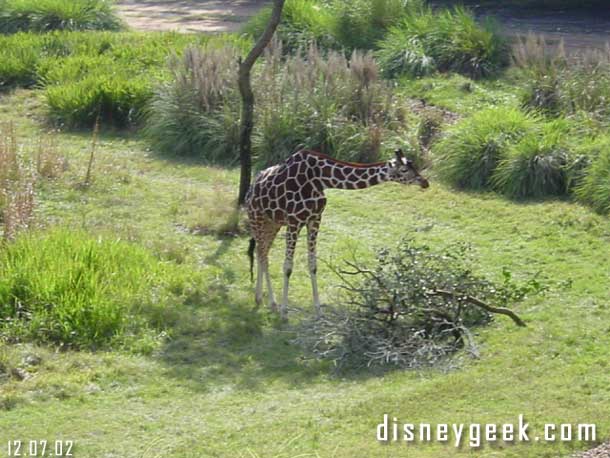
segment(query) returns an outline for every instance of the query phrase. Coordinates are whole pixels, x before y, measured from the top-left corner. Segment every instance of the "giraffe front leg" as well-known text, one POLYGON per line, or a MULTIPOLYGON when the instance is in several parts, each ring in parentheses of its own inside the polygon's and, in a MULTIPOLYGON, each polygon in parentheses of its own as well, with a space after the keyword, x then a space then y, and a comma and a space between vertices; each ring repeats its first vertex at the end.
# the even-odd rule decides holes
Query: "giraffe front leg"
POLYGON ((280 306, 280 315, 282 319, 287 319, 288 292, 289 288, 289 280, 292 273, 293 265, 293 261, 295 249, 300 227, 289 225, 286 232, 286 251, 283 271, 284 273, 284 282, 282 302, 280 306))
POLYGON ((317 316, 320 317, 320 303, 317 282, 317 265, 316 248, 317 236, 320 223, 320 219, 319 218, 309 222, 307 227, 308 231, 308 256, 309 270, 312 287, 313 301, 317 316))
POLYGON ((269 299, 269 306, 272 312, 277 312, 278 308, 273 292, 271 279, 268 267, 268 261, 266 258, 264 269, 264 274, 266 281, 269 299))

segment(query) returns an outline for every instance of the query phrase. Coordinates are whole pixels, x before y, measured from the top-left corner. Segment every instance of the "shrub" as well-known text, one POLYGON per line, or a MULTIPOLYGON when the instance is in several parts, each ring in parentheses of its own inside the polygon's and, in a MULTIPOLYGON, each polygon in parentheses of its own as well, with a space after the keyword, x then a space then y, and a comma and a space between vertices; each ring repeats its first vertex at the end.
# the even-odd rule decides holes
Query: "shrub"
POLYGON ((21 31, 45 32, 55 30, 118 30, 124 26, 116 14, 111 2, 106 0, 0 0, 0 33, 15 33, 21 31))
POLYGON ((555 196, 568 194, 568 169, 570 157, 565 140, 566 132, 564 124, 559 122, 546 124, 541 133, 534 132, 527 135, 518 143, 512 146, 505 158, 500 161, 492 179, 492 183, 497 190, 512 198, 555 196))
POLYGON ((84 233, 58 229, 45 233, 23 234, 0 251, 0 330, 5 338, 43 342, 78 348, 103 348, 112 345, 120 346, 125 342, 157 336, 164 328, 163 315, 173 296, 169 289, 173 283, 185 281, 185 277, 168 263, 162 263, 145 249, 126 242, 92 237, 84 233))
POLYGON ((150 141, 161 151, 181 155, 196 155, 213 162, 231 163, 237 160, 239 140, 239 100, 237 90, 237 62, 236 49, 229 47, 218 49, 188 47, 181 58, 175 56, 171 59, 170 66, 172 77, 171 81, 158 87, 146 113, 147 122, 145 132, 150 141))
POLYGON ((587 172, 582 180, 581 184, 576 187, 575 193, 578 200, 589 205, 596 211, 603 214, 610 214, 610 140, 607 138, 597 144, 603 146, 600 150, 598 155, 592 159, 591 165, 587 168, 587 172))
POLYGON ((457 72, 474 78, 478 78, 489 75, 507 64, 507 49, 503 40, 495 30, 495 25, 487 20, 482 26, 478 24, 471 13, 461 7, 437 12, 428 8, 422 8, 416 11, 410 11, 399 24, 391 28, 388 34, 379 44, 378 58, 385 75, 392 77, 404 74, 420 76, 436 70, 457 72))
POLYGON ((514 144, 535 128, 535 122, 533 118, 522 113, 518 110, 509 108, 490 108, 482 111, 460 122, 448 130, 447 135, 434 145, 433 149, 440 176, 451 185, 461 188, 480 190, 490 188, 490 179, 498 163, 506 157, 510 145, 514 144))
MULTIPOLYGON (((408 368, 417 368, 447 362, 447 357, 464 347, 474 350, 474 344, 471 340, 471 329, 489 322, 492 317, 488 311, 475 305, 476 301, 502 307, 521 300, 528 294, 543 291, 543 287, 535 277, 521 284, 516 283, 507 269, 502 271, 503 281, 495 283, 474 273, 472 258, 467 246, 455 245, 437 251, 404 239, 394 251, 380 250, 373 268, 350 262, 345 269, 336 271, 342 280, 342 289, 347 292, 336 308, 325 308, 322 317, 302 323, 296 340, 317 357, 333 361, 340 371, 374 366, 408 368)), ((513 320, 521 325, 519 318, 513 315, 513 320)))

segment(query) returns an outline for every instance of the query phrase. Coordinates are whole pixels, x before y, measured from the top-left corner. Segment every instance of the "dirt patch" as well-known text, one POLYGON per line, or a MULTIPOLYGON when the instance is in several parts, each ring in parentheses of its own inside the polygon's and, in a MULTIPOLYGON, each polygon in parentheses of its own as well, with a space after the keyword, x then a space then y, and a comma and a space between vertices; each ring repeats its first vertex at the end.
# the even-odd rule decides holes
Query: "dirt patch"
POLYGON ((576 458, 610 458, 610 442, 600 445, 599 446, 587 451, 581 453, 573 456, 576 458))
POLYGON ((183 32, 230 32, 237 31, 246 20, 270 2, 266 0, 234 0, 230 1, 210 0, 184 0, 180 1, 158 0, 122 0, 116 5, 120 14, 130 27, 137 30, 173 30, 183 32))

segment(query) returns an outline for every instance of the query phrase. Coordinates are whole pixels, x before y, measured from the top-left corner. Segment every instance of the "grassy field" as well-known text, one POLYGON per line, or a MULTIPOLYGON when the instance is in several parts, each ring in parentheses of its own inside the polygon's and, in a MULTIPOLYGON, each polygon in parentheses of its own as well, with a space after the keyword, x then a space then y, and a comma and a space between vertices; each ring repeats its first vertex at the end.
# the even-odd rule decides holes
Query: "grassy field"
MULTIPOLYGON (((21 369, 21 376, 0 381, 0 445, 10 440, 75 440, 74 456, 177 457, 291 457, 406 456, 559 457, 588 446, 578 442, 486 445, 478 450, 439 443, 379 445, 374 430, 385 412, 411 423, 516 423, 518 414, 524 414, 533 434, 540 434, 545 423, 597 423, 599 440, 610 435, 608 367, 607 351, 610 345, 608 284, 610 260, 603 256, 610 241, 609 220, 580 205, 560 200, 513 202, 491 193, 452 192, 436 181, 427 192, 390 184, 364 191, 331 191, 320 238, 320 281, 325 303, 333 303, 338 282, 326 265, 356 253, 367 260, 377 247, 392 246, 397 238, 407 235, 434 247, 457 241, 472 243, 483 271, 495 277, 504 265, 520 276, 540 271, 552 287, 548 294, 525 301, 516 309, 530 326, 521 330, 503 317, 479 333, 480 359, 458 356, 457 368, 335 377, 328 364, 303 359, 300 350, 289 343, 293 332, 265 310, 254 310, 246 256, 247 236, 221 237, 205 233, 212 214, 222 218, 236 191, 238 172, 154 155, 135 134, 101 134, 96 153, 91 187, 79 188, 86 170, 91 146, 90 133, 63 133, 58 137, 59 151, 68 158, 69 168, 61 178, 44 186, 40 193, 37 220, 137 243, 168 262, 178 263, 195 272, 190 301, 180 309, 180 321, 170 338, 148 356, 119 351, 63 352, 32 344, 2 345, 0 360, 5 367, 21 369)), ((0 121, 13 121, 20 136, 34 139, 43 128, 42 95, 39 91, 19 90, 1 95, 0 121)), ((310 294, 302 238, 299 243, 291 298, 293 307, 309 310, 310 294)), ((509 97, 503 89, 486 85, 463 101, 466 107, 478 98, 509 97)), ((276 288, 280 286, 283 245, 280 239, 272 253, 271 269, 276 288)))
MULTIPOLYGON (((254 144, 256 165, 275 163, 303 143, 344 159, 383 160, 398 144, 427 169, 429 190, 390 183, 359 191, 330 190, 319 238, 319 284, 323 303, 333 307, 346 297, 332 268, 353 257, 371 266, 379 249, 393 248, 405 237, 439 250, 460 242, 472 246, 478 275, 500 284, 508 271, 518 283, 536 277, 545 290, 511 306, 528 324, 523 329, 499 314, 490 325, 474 329, 478 356, 463 351, 438 367, 415 370, 368 369, 337 372, 331 362, 312 359, 295 341, 301 323, 313 314, 304 233, 298 243, 287 324, 265 308, 256 309, 249 269, 245 217, 234 210, 239 176, 235 164, 237 103, 232 70, 237 55, 249 46, 248 37, 121 32, 63 32, 4 35, 0 78, 0 458, 8 455, 8 441, 73 441, 75 457, 219 457, 228 458, 453 457, 566 458, 610 438, 610 287, 607 103, 610 92, 610 53, 591 54, 576 62, 534 40, 522 44, 520 57, 509 64, 509 47, 496 36, 493 24, 482 30, 465 11, 437 13, 395 0, 311 2, 293 1, 278 34, 287 40, 254 73, 258 100, 254 144), (405 424, 517 424, 521 414, 529 424, 530 441, 453 445, 453 441, 379 443, 375 432, 385 413, 405 424), (543 441, 544 424, 596 424, 597 441, 543 441), (287 56, 313 37, 326 40, 302 55, 287 56), (348 59, 332 49, 361 48, 363 41, 371 53, 356 52, 348 59), (462 63, 465 49, 473 53, 462 63)), ((284 243, 280 234, 271 255, 271 274, 277 296, 281 286, 284 243)), ((252 35, 268 13, 262 12, 248 25, 252 35)))

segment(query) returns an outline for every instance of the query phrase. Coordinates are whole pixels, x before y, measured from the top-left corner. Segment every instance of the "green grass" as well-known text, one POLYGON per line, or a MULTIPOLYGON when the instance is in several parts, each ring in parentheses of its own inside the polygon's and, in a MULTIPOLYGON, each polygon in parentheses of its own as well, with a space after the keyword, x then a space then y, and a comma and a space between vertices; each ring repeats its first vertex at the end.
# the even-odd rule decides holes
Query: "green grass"
POLYGON ((498 166, 508 155, 509 148, 535 129, 535 120, 517 110, 508 108, 490 108, 482 111, 458 123, 449 130, 444 138, 435 144, 434 151, 435 160, 440 177, 447 182, 457 188, 479 190, 491 188, 492 177, 498 166))
POLYGON ((3 336, 11 340, 29 340, 72 348, 95 348, 131 346, 140 351, 151 351, 154 347, 156 336, 167 329, 169 319, 176 311, 171 309, 178 303, 173 290, 189 282, 188 278, 141 247, 108 237, 95 238, 81 232, 64 229, 20 236, 0 253, 0 314, 6 321, 1 328, 3 336))
POLYGON ((439 11, 423 8, 411 11, 396 25, 390 28, 388 33, 380 42, 377 54, 382 68, 387 76, 393 77, 405 74, 412 76, 422 76, 438 70, 442 72, 452 71, 476 78, 490 75, 508 64, 508 56, 506 44, 497 32, 495 24, 490 22, 479 24, 468 10, 457 7, 452 10, 447 9, 439 11))
POLYGON ((0 5, 0 33, 14 33, 22 31, 45 32, 56 30, 118 30, 124 27, 123 23, 114 10, 112 0, 1 0, 0 5))
MULTIPOLYGON (((577 204, 553 200, 516 204, 497 195, 460 193, 445 188, 433 175, 429 191, 389 184, 362 191, 331 191, 319 239, 319 278, 323 301, 333 303, 337 282, 324 261, 339 262, 356 251, 363 261, 371 261, 376 247, 393 246, 405 233, 434 248, 461 241, 472 244, 482 272, 498 272, 504 265, 518 276, 539 272, 553 285, 548 295, 529 299, 515 309, 529 324, 524 330, 501 317, 474 338, 480 347, 480 359, 460 358, 456 369, 449 372, 430 370, 335 378, 327 365, 301 359, 301 351, 290 343, 290 328, 283 327, 264 309, 255 311, 246 255, 247 237, 219 237, 213 233, 191 230, 197 225, 218 224, 218 204, 234 200, 238 177, 236 171, 206 167, 197 162, 161 159, 148 154, 145 143, 131 134, 100 136, 90 188, 77 188, 85 173, 90 145, 90 135, 62 134, 59 140, 71 166, 59 181, 45 184, 39 195, 38 221, 81 229, 94 237, 126 240, 168 262, 175 263, 201 277, 188 301, 176 307, 185 313, 174 323, 172 336, 149 355, 110 351, 56 352, 45 346, 0 344, 0 444, 12 439, 73 439, 79 456, 271 457, 292 457, 305 454, 322 457, 465 456, 531 458, 565 456, 588 445, 576 442, 564 443, 499 444, 474 451, 442 444, 380 445, 375 440, 375 429, 385 412, 406 422, 511 423, 522 412, 536 434, 547 423, 596 423, 600 440, 610 436, 608 371, 609 319, 607 280, 610 264, 604 254, 610 240, 608 220, 577 204), (22 382, 6 372, 20 367, 28 376, 22 382), (28 355, 42 358, 39 364, 26 363, 28 355)), ((31 91, 18 91, 0 98, 0 120, 14 119, 20 134, 37 135, 42 95, 31 91)), ((304 234, 298 244, 290 297, 292 306, 312 310, 304 234)), ((271 273, 275 288, 280 289, 284 246, 280 237, 271 253, 271 273)))
POLYGON ((127 32, 63 32, 36 35, 20 33, 9 36, 0 36, 0 90, 21 87, 41 86, 45 88, 48 108, 47 117, 56 126, 72 128, 92 127, 99 113, 103 125, 121 128, 139 126, 141 115, 152 96, 154 88, 170 76, 166 63, 172 52, 180 53, 189 45, 204 45, 213 48, 230 44, 242 52, 249 44, 248 39, 227 35, 221 35, 214 37, 189 35, 172 32, 165 33, 127 32))
POLYGON ((608 149, 608 138, 603 138, 598 141, 596 146, 601 147, 599 154, 591 158, 592 162, 576 191, 576 195, 579 200, 590 205, 597 211, 603 214, 610 214, 610 149, 608 149))

